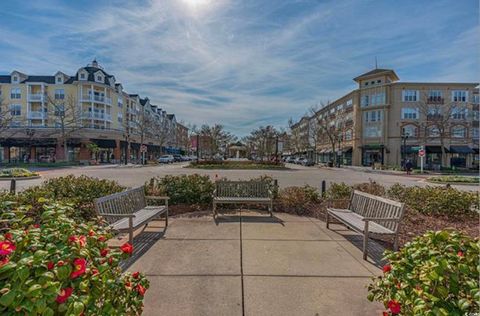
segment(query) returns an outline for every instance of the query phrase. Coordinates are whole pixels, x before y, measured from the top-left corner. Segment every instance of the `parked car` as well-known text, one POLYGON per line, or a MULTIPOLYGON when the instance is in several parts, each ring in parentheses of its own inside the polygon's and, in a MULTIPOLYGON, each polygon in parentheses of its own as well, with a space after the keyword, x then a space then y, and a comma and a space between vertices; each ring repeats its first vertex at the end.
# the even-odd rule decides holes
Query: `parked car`
POLYGON ((305 159, 302 161, 302 165, 305 166, 314 166, 315 164, 313 160, 309 159, 305 159))
POLYGON ((301 164, 301 161, 305 158, 299 157, 298 157, 294 159, 293 163, 297 164, 301 164))
POLYGON ((181 162, 182 160, 182 156, 177 154, 175 154, 173 155, 174 161, 175 162, 181 162))
POLYGON ((182 161, 190 161, 191 160, 189 156, 182 155, 181 157, 182 161))
POLYGON ((159 164, 160 163, 173 163, 175 160, 173 155, 164 155, 162 156, 158 159, 159 164))
POLYGON ((294 163, 295 159, 294 157, 290 156, 288 156, 285 160, 286 163, 294 163))

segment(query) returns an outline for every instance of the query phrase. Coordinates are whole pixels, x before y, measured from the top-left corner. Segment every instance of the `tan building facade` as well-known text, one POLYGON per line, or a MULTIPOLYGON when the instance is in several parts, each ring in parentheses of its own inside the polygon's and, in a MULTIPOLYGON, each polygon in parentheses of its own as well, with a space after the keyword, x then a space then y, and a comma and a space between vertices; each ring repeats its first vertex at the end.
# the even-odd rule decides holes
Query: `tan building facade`
POLYGON ((175 141, 177 130, 175 117, 151 102, 148 98, 142 98, 138 95, 127 93, 113 75, 108 74, 95 60, 91 64, 80 68, 75 75, 68 75, 59 71, 52 76, 33 76, 14 71, 8 75, 0 75, 0 102, 1 106, 0 143, 2 150, 2 161, 28 161, 32 162, 60 160, 87 161, 92 158, 92 154, 88 148, 88 144, 93 143, 99 147, 98 158, 101 162, 105 162, 136 161, 140 159, 142 147, 147 149, 146 157, 152 159, 165 152, 173 153, 180 152, 175 141))
POLYGON ((321 126, 309 129, 310 147, 316 148, 317 161, 325 163, 332 161, 334 157, 343 164, 369 166, 375 163, 392 166, 400 166, 409 159, 415 167, 419 165, 418 150, 423 147, 426 151, 425 168, 455 167, 466 168, 478 167, 479 159, 478 153, 479 141, 479 104, 478 83, 425 83, 401 82, 393 70, 387 69, 375 69, 353 79, 358 83, 358 88, 324 107, 310 117, 311 124, 321 126), (311 138, 316 139, 313 147, 311 138))

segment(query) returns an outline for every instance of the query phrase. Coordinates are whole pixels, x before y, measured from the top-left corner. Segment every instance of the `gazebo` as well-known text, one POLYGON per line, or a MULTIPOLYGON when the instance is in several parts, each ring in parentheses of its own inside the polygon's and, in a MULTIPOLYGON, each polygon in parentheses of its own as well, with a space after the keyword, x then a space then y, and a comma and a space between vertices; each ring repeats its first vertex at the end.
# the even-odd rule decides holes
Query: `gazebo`
POLYGON ((234 158, 238 159, 242 158, 246 158, 247 149, 245 145, 240 142, 235 142, 237 143, 230 144, 228 148, 228 154, 229 158, 234 158))

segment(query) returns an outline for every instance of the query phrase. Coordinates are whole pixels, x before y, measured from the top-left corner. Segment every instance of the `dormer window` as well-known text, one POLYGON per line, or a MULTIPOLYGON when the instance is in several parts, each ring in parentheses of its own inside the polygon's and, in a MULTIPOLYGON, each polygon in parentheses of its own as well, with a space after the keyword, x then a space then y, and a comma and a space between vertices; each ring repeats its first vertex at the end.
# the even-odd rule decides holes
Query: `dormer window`
POLYGON ((17 76, 13 76, 13 81, 14 83, 18 83, 18 77, 17 76))
POLYGON ((59 76, 56 78, 56 82, 59 84, 62 84, 63 82, 63 80, 61 76, 59 76))
POLYGON ((85 72, 81 72, 79 77, 81 81, 82 80, 86 80, 87 77, 85 72))

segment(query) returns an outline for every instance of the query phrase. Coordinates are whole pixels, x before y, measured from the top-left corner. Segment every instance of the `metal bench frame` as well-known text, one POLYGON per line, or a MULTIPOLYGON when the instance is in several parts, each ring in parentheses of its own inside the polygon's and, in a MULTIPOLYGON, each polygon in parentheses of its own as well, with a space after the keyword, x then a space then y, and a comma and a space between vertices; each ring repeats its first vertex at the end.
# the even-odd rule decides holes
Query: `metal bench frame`
POLYGON ((218 216, 217 207, 218 204, 267 204, 270 216, 273 216, 273 193, 270 187, 270 182, 258 180, 244 181, 234 181, 218 180, 215 184, 215 188, 213 194, 213 215, 214 217, 218 216))
POLYGON ((131 189, 99 198, 94 200, 94 203, 97 214, 105 219, 112 229, 116 231, 129 233, 129 241, 133 246, 133 234, 134 230, 143 225, 147 225, 149 221, 159 218, 161 214, 165 214, 165 225, 168 226, 168 205, 169 197, 163 196, 145 196, 145 187, 141 186, 136 188, 131 189), (147 200, 164 200, 164 206, 147 206, 147 200))
POLYGON ((363 259, 367 261, 368 249, 368 241, 369 235, 389 235, 394 236, 393 249, 398 251, 398 234, 401 220, 404 214, 405 204, 356 190, 352 194, 350 200, 349 207, 346 209, 327 208, 326 221, 326 227, 329 228, 330 220, 330 216, 344 224, 353 230, 363 234, 363 259))

